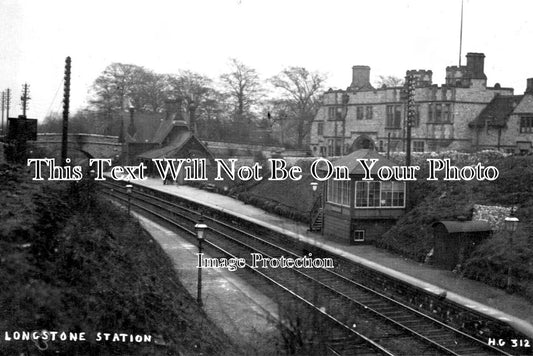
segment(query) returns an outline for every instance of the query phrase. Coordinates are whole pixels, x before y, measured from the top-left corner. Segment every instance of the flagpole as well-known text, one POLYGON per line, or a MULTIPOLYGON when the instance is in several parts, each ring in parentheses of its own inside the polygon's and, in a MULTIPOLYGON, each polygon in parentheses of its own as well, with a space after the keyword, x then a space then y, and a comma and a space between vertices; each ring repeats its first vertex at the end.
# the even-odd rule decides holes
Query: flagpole
POLYGON ((460 32, 460 36, 459 55, 459 68, 461 65, 462 43, 463 25, 463 4, 464 0, 461 0, 461 13, 460 32))

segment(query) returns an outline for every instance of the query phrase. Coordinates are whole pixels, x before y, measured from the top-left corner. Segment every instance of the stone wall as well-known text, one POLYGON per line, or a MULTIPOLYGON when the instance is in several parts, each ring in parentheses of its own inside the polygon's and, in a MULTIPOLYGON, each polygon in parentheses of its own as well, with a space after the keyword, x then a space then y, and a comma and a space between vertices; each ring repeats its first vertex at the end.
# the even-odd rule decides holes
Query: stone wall
POLYGON ((216 157, 252 157, 260 153, 264 155, 267 158, 271 157, 272 155, 281 154, 286 150, 282 147, 276 146, 268 146, 233 143, 213 141, 202 141, 213 155, 216 157))
POLYGON ((504 221, 506 217, 510 216, 511 212, 511 208, 509 208, 498 206, 491 206, 474 204, 473 210, 474 208, 472 220, 482 220, 487 221, 490 225, 492 229, 496 231, 504 229, 504 221))

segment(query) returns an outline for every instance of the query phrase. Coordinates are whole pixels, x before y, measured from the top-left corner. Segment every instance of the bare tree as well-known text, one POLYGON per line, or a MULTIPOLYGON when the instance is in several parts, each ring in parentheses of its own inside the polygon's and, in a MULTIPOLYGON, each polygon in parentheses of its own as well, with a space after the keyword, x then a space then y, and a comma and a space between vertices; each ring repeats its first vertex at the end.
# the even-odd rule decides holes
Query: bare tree
POLYGON ((181 99, 183 107, 187 111, 192 128, 200 137, 207 138, 217 137, 217 131, 220 131, 220 124, 226 117, 227 108, 224 106, 225 102, 225 98, 217 90, 213 88, 213 82, 209 77, 191 71, 185 70, 176 75, 169 75, 167 79, 169 87, 168 93, 172 97, 181 99))
POLYGON ((297 146, 302 147, 305 138, 309 131, 310 124, 313 120, 319 107, 319 98, 326 75, 316 72, 309 72, 306 68, 300 67, 290 67, 285 69, 279 74, 270 79, 273 86, 281 90, 282 95, 281 99, 284 103, 284 110, 288 120, 292 120, 295 124, 297 139, 297 146))
POLYGON ((158 111, 163 105, 167 85, 165 80, 165 76, 139 66, 130 64, 112 63, 102 73, 95 81, 93 85, 93 90, 95 98, 90 103, 98 109, 105 111, 115 111, 123 109, 126 103, 131 103, 137 110, 146 111, 158 111))
POLYGON ((263 90, 256 70, 247 66, 236 59, 230 59, 231 71, 220 76, 224 92, 228 97, 228 99, 233 108, 233 119, 242 136, 246 137, 249 135, 251 123, 254 117, 254 110, 262 96, 263 90))
POLYGON ((212 86, 212 80, 204 75, 187 70, 183 70, 176 74, 168 75, 167 80, 169 87, 169 93, 171 96, 183 98, 188 103, 193 100, 202 98, 208 93, 212 86))
POLYGON ((136 110, 141 111, 157 112, 163 107, 166 87, 165 77, 143 67, 131 64, 113 63, 106 67, 102 73, 95 81, 93 85, 93 97, 90 102, 93 110, 95 110, 100 118, 100 120, 94 123, 98 125, 94 130, 106 134, 116 134, 120 132, 120 128, 123 123, 122 119, 123 113, 129 106, 133 106, 136 110))
POLYGON ((403 78, 399 78, 394 76, 384 76, 380 75, 378 80, 376 81, 375 86, 378 88, 382 88, 383 86, 388 87, 398 87, 403 86, 404 82, 403 78))
POLYGON ((95 81, 93 85, 93 89, 95 97, 91 102, 96 108, 107 113, 119 110, 124 106, 123 101, 133 93, 134 87, 138 85, 139 78, 144 68, 131 64, 113 63, 106 67, 102 73, 95 81))
POLYGON ((154 72, 150 70, 142 69, 144 70, 138 72, 138 77, 130 92, 129 99, 131 103, 136 109, 136 110, 150 112, 157 112, 163 109, 165 100, 168 96, 167 91, 168 85, 165 76, 154 72))

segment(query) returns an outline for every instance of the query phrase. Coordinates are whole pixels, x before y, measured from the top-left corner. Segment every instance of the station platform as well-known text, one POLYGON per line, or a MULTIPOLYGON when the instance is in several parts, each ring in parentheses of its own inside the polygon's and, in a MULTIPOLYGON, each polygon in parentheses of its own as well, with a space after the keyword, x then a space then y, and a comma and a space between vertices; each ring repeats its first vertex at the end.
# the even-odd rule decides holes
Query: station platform
MULTIPOLYGON (((263 350, 273 350, 280 344, 277 326, 278 311, 276 303, 227 269, 202 269, 202 295, 203 309, 210 319, 221 328, 224 332, 244 354, 261 354, 263 350)), ((180 280, 191 296, 197 297, 197 256, 198 248, 179 234, 136 213, 131 213, 159 244, 173 262, 180 280)))
POLYGON ((164 185, 162 180, 158 178, 148 178, 144 180, 136 180, 131 182, 185 198, 250 221, 296 239, 319 247, 323 249, 392 276, 435 294, 446 292, 448 300, 455 302, 482 313, 508 322, 521 332, 533 338, 533 303, 525 298, 507 293, 502 290, 487 285, 483 283, 460 277, 451 271, 444 270, 410 260, 370 245, 347 245, 332 241, 319 234, 308 231, 308 225, 269 213, 230 197, 184 185, 164 185))

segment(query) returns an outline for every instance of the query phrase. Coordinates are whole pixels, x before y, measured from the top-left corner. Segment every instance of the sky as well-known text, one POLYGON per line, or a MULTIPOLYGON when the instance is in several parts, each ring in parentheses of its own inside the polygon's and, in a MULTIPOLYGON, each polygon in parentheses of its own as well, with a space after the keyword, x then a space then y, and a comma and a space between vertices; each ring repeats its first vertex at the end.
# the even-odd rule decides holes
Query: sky
MULTIPOLYGON (((159 73, 176 73, 181 70, 190 70, 215 78, 229 70, 229 58, 235 58, 257 70, 263 80, 290 66, 299 66, 327 74, 326 88, 346 88, 351 82, 351 68, 354 64, 371 66, 371 82, 375 82, 380 75, 403 77, 407 69, 428 69, 433 71, 433 83, 441 85, 444 81, 446 66, 458 65, 461 0, 183 0, 164 1, 160 0, 75 0, 0 0, 0 90, 12 89, 11 117, 21 113, 20 99, 22 84, 29 83, 31 100, 29 106, 28 117, 41 119, 52 112, 61 112, 65 58, 72 57, 71 113, 86 106, 91 92, 91 85, 108 64, 119 62, 140 65, 159 73)), ((524 93, 527 78, 533 77, 533 21, 533 0, 464 0, 462 64, 466 64, 466 52, 481 52, 485 54, 485 72, 490 86, 499 83, 503 86, 515 88, 515 94, 524 93)))

